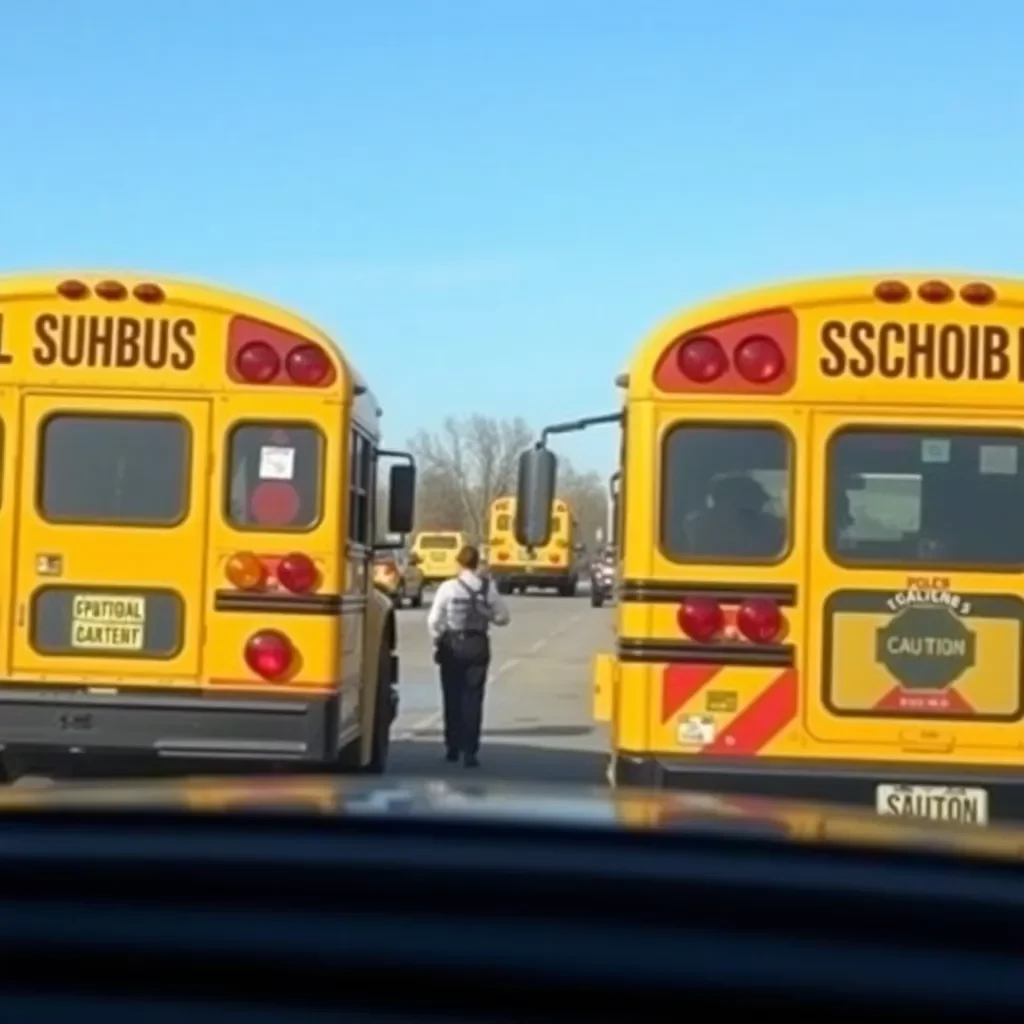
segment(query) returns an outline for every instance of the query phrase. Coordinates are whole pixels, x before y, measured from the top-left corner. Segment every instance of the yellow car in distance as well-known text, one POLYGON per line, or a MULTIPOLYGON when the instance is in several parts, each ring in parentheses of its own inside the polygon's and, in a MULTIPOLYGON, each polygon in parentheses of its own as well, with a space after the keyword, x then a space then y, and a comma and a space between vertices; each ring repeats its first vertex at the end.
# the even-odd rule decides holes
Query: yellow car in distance
POLYGON ((396 608, 403 607, 406 602, 413 608, 422 607, 425 581, 420 565, 420 557, 415 554, 406 555, 402 552, 387 551, 379 553, 375 558, 373 569, 373 582, 378 589, 390 598, 396 608))

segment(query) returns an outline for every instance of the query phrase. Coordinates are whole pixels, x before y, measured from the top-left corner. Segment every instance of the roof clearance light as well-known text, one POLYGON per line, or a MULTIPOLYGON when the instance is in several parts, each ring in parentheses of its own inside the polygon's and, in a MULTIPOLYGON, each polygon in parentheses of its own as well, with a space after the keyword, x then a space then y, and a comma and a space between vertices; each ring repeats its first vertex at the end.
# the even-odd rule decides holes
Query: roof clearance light
POLYGON ((950 301, 954 298, 954 292, 952 288, 944 282, 936 280, 932 280, 921 284, 918 289, 918 297, 924 301, 932 303, 944 303, 950 301))
POLYGON ((310 344, 298 346, 290 351, 286 359, 286 369, 289 376, 296 384, 307 386, 317 386, 325 382, 329 378, 332 368, 331 363, 325 352, 317 346, 310 344))
POLYGON ((252 671, 263 678, 272 681, 281 679, 291 667, 294 657, 294 651, 290 641, 284 634, 274 630, 263 630, 251 636, 246 645, 244 651, 245 662, 252 671))
POLYGON ((900 303, 911 299, 911 290, 905 283, 894 280, 888 280, 878 283, 874 290, 875 297, 880 301, 890 303, 900 303))
POLYGON ((281 365, 280 359, 276 351, 267 342, 257 341, 246 343, 236 355, 236 369, 240 376, 249 383, 266 383, 274 379, 280 371, 281 365))
POLYGON ((254 554, 250 552, 239 552, 230 557, 225 566, 225 575, 234 586, 242 590, 252 590, 262 585, 266 578, 266 569, 262 561, 254 554))
POLYGON ((963 301, 973 305, 987 305, 992 303, 996 298, 996 292, 991 286, 982 282, 973 282, 963 286, 960 291, 960 296, 963 301))
POLYGON ((743 603, 737 613, 736 624, 740 632, 751 642, 765 644, 773 642, 781 632, 783 624, 781 612, 773 601, 761 599, 753 599, 743 603))
POLYGON ((781 350, 774 340, 766 336, 754 336, 744 340, 736 349, 734 357, 735 366, 740 375, 750 382, 761 384, 767 384, 777 379, 785 370, 785 358, 781 350))
POLYGON ((89 296, 89 287, 84 283, 77 280, 67 280, 60 283, 57 287, 58 294, 67 299, 72 300, 80 300, 89 296))
POLYGON ((165 298, 165 294, 163 290, 160 286, 153 283, 139 283, 133 290, 134 297, 140 302, 154 304, 162 302, 165 298))
POLYGON ((121 283, 113 280, 101 282, 95 286, 95 293, 102 298, 111 301, 120 301, 128 298, 128 289, 121 283))
POLYGON ((722 376, 728 368, 728 359, 720 344, 714 338, 699 336, 684 342, 679 348, 677 357, 679 369, 686 378, 698 383, 710 383, 722 376))
POLYGON ((292 553, 283 558, 277 568, 276 575, 278 580, 287 590, 297 594, 306 593, 314 589, 319 576, 315 563, 306 555, 299 553, 292 553))
POLYGON ((706 643, 714 639, 722 632, 725 622, 724 614, 719 604, 709 599, 696 597, 686 599, 679 611, 677 617, 680 628, 694 641, 706 643))

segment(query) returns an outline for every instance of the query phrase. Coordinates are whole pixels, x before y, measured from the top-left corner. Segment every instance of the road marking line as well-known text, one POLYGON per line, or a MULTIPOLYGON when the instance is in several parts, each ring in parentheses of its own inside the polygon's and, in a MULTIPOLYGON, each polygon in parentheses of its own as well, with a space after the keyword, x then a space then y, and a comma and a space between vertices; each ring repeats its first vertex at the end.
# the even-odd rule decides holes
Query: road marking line
MULTIPOLYGON (((421 733, 431 730, 443 720, 443 709, 432 713, 404 729, 392 739, 399 741, 406 741, 421 733)), ((577 613, 547 635, 534 643, 530 648, 528 653, 532 655, 538 652, 549 642, 556 637, 564 633, 582 617, 582 613, 577 613)), ((522 659, 518 657, 507 658, 495 671, 490 674, 488 682, 492 684, 512 669, 521 663, 522 659)))

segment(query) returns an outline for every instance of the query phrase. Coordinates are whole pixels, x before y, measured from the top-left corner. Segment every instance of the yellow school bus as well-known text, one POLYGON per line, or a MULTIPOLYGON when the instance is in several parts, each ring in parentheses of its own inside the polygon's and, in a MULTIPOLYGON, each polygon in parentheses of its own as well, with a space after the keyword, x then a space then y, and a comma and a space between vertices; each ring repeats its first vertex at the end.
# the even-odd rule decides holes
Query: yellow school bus
POLYGON ((616 650, 596 659, 594 712, 611 724, 614 781, 747 794, 829 799, 870 807, 880 814, 950 819, 975 824, 1024 816, 1024 532, 1017 523, 1024 511, 1024 281, 910 274, 810 281, 728 297, 669 318, 642 343, 623 379, 624 407, 616 414, 552 426, 520 463, 519 541, 545 542, 556 467, 546 436, 602 422, 621 422, 620 484, 617 505, 621 583, 616 650))
POLYGON ((412 553, 421 572, 424 584, 436 584, 457 576, 460 570, 457 558, 460 550, 469 543, 469 535, 460 531, 423 531, 416 535, 412 548, 412 553))
POLYGON ((550 531, 547 543, 533 548, 517 543, 514 530, 516 497, 506 496, 496 499, 492 504, 489 517, 489 568, 500 593, 507 594, 517 591, 525 593, 528 588, 553 589, 562 596, 575 597, 578 584, 578 523, 567 502, 558 498, 552 505, 550 531))
POLYGON ((146 276, 78 274, 0 278, 0 543, 7 568, 0 591, 0 741, 9 760, 76 755, 147 755, 184 762, 218 759, 384 769, 397 698, 396 626, 392 604, 371 585, 378 464, 393 457, 388 530, 399 535, 410 530, 416 471, 408 455, 381 449, 378 403, 341 351, 318 328, 281 308, 215 288, 146 276))

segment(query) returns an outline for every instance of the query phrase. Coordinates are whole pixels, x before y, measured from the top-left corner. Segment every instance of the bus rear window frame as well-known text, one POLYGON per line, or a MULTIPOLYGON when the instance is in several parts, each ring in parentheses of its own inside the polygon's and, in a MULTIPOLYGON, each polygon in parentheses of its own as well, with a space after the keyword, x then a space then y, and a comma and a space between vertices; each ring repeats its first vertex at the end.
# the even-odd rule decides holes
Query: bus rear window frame
POLYGON ((315 532, 324 522, 326 491, 325 471, 327 464, 327 450, 328 440, 320 425, 311 421, 297 420, 259 419, 247 418, 232 421, 224 433, 224 468, 221 507, 221 516, 228 529, 241 533, 258 534, 304 535, 315 532), (315 520, 307 526, 271 527, 238 523, 231 515, 231 490, 234 465, 233 452, 233 443, 236 432, 247 427, 257 427, 269 429, 309 429, 315 434, 319 442, 317 509, 315 520))
POLYGON ((773 567, 783 564, 794 554, 794 508, 796 489, 798 444, 795 435, 787 424, 776 419, 750 420, 679 419, 672 422, 662 431, 659 447, 659 457, 655 475, 658 531, 657 550, 662 557, 675 565, 709 565, 773 567), (721 556, 682 555, 669 550, 665 543, 667 521, 666 484, 667 449, 671 439, 677 432, 695 429, 738 430, 776 430, 786 441, 788 475, 786 529, 786 543, 778 555, 765 558, 725 558, 721 556))
POLYGON ((882 423, 871 424, 859 422, 842 425, 827 436, 824 448, 824 507, 823 536, 825 552, 833 565, 847 571, 889 571, 913 574, 920 571, 957 573, 999 574, 1018 574, 1024 570, 1024 562, 1000 564, 984 564, 941 561, 901 561, 851 560, 841 558, 833 543, 831 495, 833 474, 831 452, 837 438, 851 434, 894 434, 924 438, 939 435, 955 437, 996 437, 1017 438, 1024 447, 1024 429, 1017 429, 1000 424, 992 429, 983 429, 976 426, 964 427, 945 423, 922 425, 882 423))
POLYGON ((174 529, 185 523, 191 516, 194 445, 192 423, 185 417, 177 413, 137 413, 99 412, 66 407, 52 410, 39 422, 36 440, 36 455, 34 501, 36 515, 43 521, 54 526, 78 526, 96 528, 159 530, 174 529), (180 511, 176 518, 168 520, 98 519, 71 517, 55 517, 46 512, 44 501, 46 470, 46 431, 55 419, 100 420, 127 422, 156 421, 180 424, 183 428, 185 444, 183 448, 184 484, 180 511))

